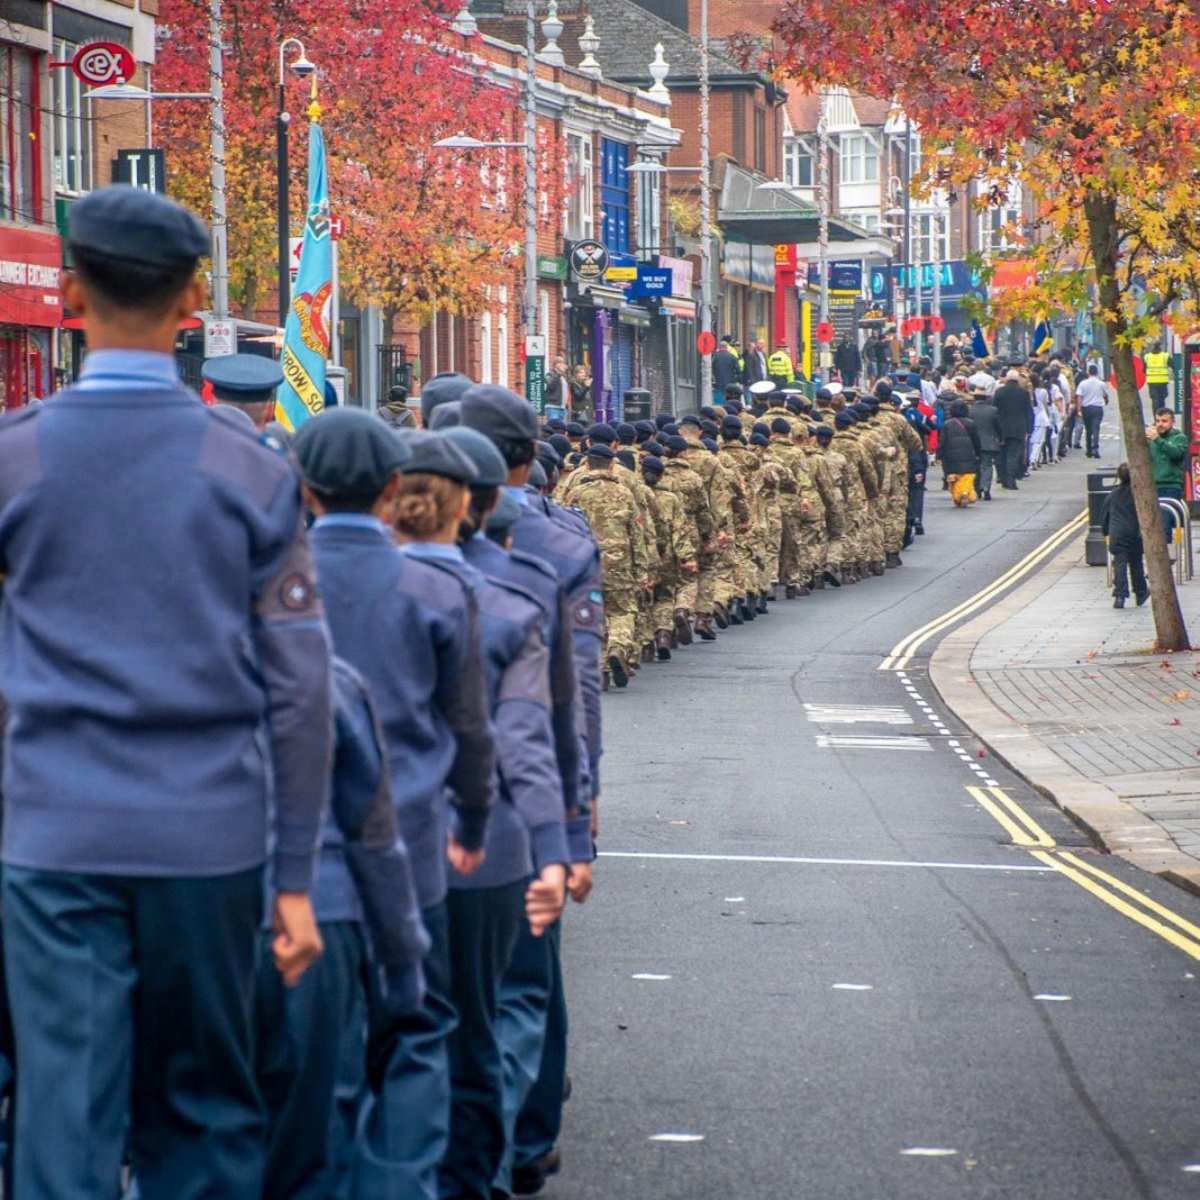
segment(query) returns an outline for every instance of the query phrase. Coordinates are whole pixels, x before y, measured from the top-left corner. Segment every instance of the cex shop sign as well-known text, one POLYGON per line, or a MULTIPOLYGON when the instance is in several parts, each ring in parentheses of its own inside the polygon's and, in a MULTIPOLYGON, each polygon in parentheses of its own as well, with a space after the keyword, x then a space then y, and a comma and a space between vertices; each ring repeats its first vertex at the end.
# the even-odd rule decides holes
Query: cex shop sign
POLYGON ((57 234, 0 225, 0 324, 46 327, 59 326, 62 318, 62 303, 60 289, 62 254, 61 238, 57 234))

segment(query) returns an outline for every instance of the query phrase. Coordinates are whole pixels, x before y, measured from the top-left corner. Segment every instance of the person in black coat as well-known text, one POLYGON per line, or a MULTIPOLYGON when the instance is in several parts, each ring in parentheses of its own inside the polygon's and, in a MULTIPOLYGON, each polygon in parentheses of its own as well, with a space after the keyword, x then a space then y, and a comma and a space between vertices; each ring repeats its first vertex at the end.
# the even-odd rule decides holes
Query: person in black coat
POLYGON ((1117 466, 1118 485, 1107 496, 1102 509, 1101 530, 1107 539, 1112 559, 1114 608, 1124 608, 1131 579, 1137 606, 1144 606, 1150 595, 1144 568, 1143 546, 1127 462, 1117 466))
POLYGON ((727 385, 741 382, 741 368, 737 357, 733 351, 729 335, 726 335, 717 351, 713 354, 712 363, 713 403, 720 403, 724 396, 727 385))
POLYGON ((983 500, 990 501, 994 472, 1003 439, 998 412, 988 395, 983 391, 975 393, 970 408, 970 416, 978 432, 980 445, 978 490, 983 500))
POLYGON ((980 439, 974 423, 969 416, 967 403, 957 400, 950 404, 948 417, 940 433, 938 455, 949 483, 953 501, 957 507, 968 507, 977 497, 974 485, 977 474, 980 451, 980 439))
POLYGON ((999 466, 1001 486, 1007 490, 1016 490, 1018 476, 1026 459, 1027 441, 1033 430, 1033 415, 1032 398, 1028 390, 1021 386, 1017 372, 1009 370, 1004 384, 994 392, 992 402, 998 414, 1002 438, 999 466))
POLYGON ((840 380, 844 386, 852 386, 856 385, 863 366, 862 355, 858 347, 850 338, 849 334, 843 334, 841 341, 834 354, 834 364, 838 371, 840 380))

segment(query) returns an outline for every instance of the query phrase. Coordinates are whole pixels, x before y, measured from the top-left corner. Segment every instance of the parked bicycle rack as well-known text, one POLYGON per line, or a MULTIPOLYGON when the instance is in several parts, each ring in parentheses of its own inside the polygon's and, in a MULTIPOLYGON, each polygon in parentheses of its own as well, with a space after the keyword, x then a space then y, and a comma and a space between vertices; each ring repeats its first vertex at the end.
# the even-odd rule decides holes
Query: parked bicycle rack
POLYGON ((1160 497, 1158 501, 1159 510, 1171 513, 1175 520, 1172 536, 1172 542, 1176 549, 1175 573, 1177 582, 1182 583, 1193 578, 1194 572, 1194 560, 1191 531, 1191 516, 1187 505, 1181 500, 1170 497, 1160 497))

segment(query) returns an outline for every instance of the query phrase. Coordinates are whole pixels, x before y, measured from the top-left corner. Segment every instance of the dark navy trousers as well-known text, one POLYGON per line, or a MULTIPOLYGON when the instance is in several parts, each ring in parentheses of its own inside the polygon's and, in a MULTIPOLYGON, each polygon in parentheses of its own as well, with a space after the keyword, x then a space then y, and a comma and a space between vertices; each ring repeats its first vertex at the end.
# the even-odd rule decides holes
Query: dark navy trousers
POLYGON ((447 911, 445 901, 422 910, 422 919, 432 943, 423 961, 426 991, 420 1011, 392 1020, 380 1014, 378 998, 374 998, 368 1058, 372 1089, 364 1104, 357 1135, 353 1185, 354 1200, 438 1200, 438 1169, 445 1156, 449 1137, 450 1105, 449 1044, 457 1019, 450 993, 447 911))
POLYGON ((264 1117, 252 1065, 252 1003, 263 898, 261 868, 222 877, 188 878, 111 877, 4 867, 5 964, 18 1058, 15 1194, 25 1200, 109 1200, 119 1194, 121 1170, 127 1148, 142 1200, 259 1200, 263 1186, 264 1117))
POLYGON ((503 1118, 503 1070, 495 1025, 498 988, 524 921, 524 896, 527 885, 524 879, 496 887, 473 889, 451 889, 448 896, 449 932, 452 993, 459 1020, 450 1042, 452 1093, 450 1139, 439 1182, 440 1195, 447 1200, 490 1200, 493 1181, 500 1167, 506 1140, 503 1118))
MULTIPOLYGON (((340 1164, 333 1157, 346 1146, 335 1124, 344 1118, 335 1110, 335 1097, 350 1043, 362 1047, 362 1039, 354 1037, 353 1021, 366 1019, 362 999, 366 949, 361 927, 355 921, 320 923, 325 953, 305 972, 296 987, 286 988, 274 965, 270 935, 262 935, 257 1003, 257 1069, 268 1117, 268 1145, 263 1200, 326 1200, 337 1193, 340 1164)), ((358 1076, 366 1084, 361 1055, 358 1060, 358 1076)))

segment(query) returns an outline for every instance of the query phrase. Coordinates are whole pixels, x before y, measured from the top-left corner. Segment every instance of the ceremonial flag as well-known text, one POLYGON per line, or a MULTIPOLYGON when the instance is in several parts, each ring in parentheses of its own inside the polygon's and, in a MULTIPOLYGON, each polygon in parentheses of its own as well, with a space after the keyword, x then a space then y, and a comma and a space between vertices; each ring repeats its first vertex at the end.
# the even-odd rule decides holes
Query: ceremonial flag
POLYGON ((986 339, 978 322, 972 319, 972 352, 975 358, 986 358, 990 356, 990 350, 986 339))
POLYGON ((1043 319, 1036 325, 1032 341, 1034 349, 1034 354, 1039 355, 1053 349, 1055 342, 1052 330, 1049 322, 1043 319))
POLYGON ((323 409, 326 366, 330 351, 331 330, 329 325, 332 290, 332 239, 326 158, 319 107, 314 103, 310 110, 309 165, 309 198, 298 272, 286 323, 281 365, 285 378, 277 393, 276 416, 287 429, 293 430, 323 409))

